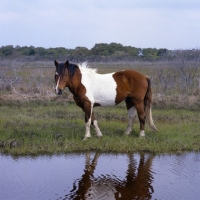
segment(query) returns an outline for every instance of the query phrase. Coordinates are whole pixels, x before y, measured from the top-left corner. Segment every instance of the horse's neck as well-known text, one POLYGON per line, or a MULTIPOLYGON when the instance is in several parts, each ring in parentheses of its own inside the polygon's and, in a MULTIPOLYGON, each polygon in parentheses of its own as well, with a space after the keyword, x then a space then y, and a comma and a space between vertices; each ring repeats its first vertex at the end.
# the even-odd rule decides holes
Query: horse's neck
POLYGON ((69 83, 67 87, 68 87, 70 92, 74 95, 77 95, 77 90, 78 92, 81 86, 81 75, 80 71, 78 72, 76 72, 72 78, 71 77, 69 83))
POLYGON ((69 91, 74 95, 76 95, 77 89, 78 91, 78 86, 75 84, 72 83, 74 82, 70 82, 68 86, 69 91))

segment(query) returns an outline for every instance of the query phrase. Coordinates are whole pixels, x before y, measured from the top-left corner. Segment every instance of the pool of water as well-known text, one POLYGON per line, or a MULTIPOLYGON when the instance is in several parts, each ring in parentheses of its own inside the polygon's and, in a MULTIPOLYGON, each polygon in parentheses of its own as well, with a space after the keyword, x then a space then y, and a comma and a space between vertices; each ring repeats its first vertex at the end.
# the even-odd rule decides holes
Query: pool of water
POLYGON ((178 155, 156 155, 143 153, 125 154, 98 153, 94 152, 89 152, 85 153, 77 153, 61 155, 28 157, 13 157, 4 155, 0 155, 0 200, 18 200, 27 199, 31 200, 67 199, 98 199, 102 200, 106 199, 110 200, 115 199, 161 199, 194 200, 200 199, 200 153, 186 153, 178 155))

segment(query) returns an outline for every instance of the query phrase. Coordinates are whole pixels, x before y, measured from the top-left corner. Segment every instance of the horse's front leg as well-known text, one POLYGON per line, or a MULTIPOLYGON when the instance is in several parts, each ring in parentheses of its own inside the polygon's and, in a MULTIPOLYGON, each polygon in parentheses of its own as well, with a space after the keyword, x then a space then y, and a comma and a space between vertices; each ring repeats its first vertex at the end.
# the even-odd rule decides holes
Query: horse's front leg
POLYGON ((93 111, 93 104, 90 102, 85 102, 84 105, 83 110, 85 113, 85 135, 84 140, 90 137, 91 137, 90 128, 91 123, 93 125, 97 135, 97 137, 101 137, 102 135, 102 134, 98 126, 97 120, 95 119, 93 111))
POLYGON ((103 136, 102 133, 99 128, 97 120, 95 119, 94 112, 92 112, 92 124, 94 127, 97 137, 102 137, 103 136))
POLYGON ((92 110, 93 106, 92 106, 91 102, 85 102, 84 105, 83 110, 85 114, 85 135, 84 140, 90 137, 91 137, 90 128, 91 123, 92 119, 91 118, 92 114, 92 110))

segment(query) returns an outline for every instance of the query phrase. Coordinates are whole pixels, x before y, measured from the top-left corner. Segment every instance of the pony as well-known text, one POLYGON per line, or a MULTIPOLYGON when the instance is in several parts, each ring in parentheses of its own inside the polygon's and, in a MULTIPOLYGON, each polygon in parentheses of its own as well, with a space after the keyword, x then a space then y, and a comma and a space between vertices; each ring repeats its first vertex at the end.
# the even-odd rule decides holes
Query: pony
POLYGON ((98 74, 96 70, 89 67, 86 62, 78 64, 69 63, 68 59, 65 63, 60 63, 55 60, 54 63, 56 68, 55 73, 55 78, 56 86, 55 90, 56 94, 61 95, 65 87, 68 87, 69 91, 73 94, 73 97, 77 106, 81 108, 85 114, 85 134, 84 139, 91 137, 90 126, 93 125, 96 133, 97 137, 103 137, 102 133, 98 125, 98 123, 94 115, 93 108, 97 106, 114 106, 124 101, 125 101, 128 114, 128 124, 125 133, 127 136, 131 133, 135 115, 135 109, 136 109, 138 116, 140 124, 140 130, 139 137, 145 137, 145 121, 149 126, 149 127, 156 131, 158 131, 153 121, 152 114, 152 97, 151 82, 149 77, 138 72, 133 70, 124 70, 107 74, 98 74))

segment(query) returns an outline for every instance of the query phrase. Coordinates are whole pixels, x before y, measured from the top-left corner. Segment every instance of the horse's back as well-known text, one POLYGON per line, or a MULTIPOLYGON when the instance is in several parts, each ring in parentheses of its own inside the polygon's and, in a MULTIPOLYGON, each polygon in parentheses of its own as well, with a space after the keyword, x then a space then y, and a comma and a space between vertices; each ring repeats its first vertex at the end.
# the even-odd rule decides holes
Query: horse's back
POLYGON ((115 80, 120 81, 120 80, 124 80, 126 79, 128 81, 140 82, 141 84, 145 82, 146 82, 146 78, 147 78, 146 76, 134 70, 122 70, 124 71, 119 71, 115 73, 114 74, 113 76, 115 80))

